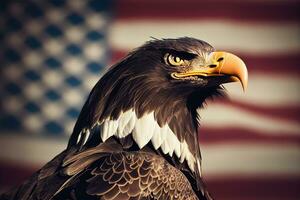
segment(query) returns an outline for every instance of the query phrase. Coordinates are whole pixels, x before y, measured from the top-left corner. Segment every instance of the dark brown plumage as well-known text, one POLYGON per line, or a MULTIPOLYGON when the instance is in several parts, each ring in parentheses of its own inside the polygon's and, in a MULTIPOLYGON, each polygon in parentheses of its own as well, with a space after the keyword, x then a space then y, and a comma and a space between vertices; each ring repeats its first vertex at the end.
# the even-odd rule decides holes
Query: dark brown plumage
MULTIPOLYGON (((80 114, 69 142, 67 149, 51 161, 21 186, 10 193, 2 196, 3 199, 164 199, 211 199, 206 190, 201 175, 201 158, 197 132, 199 123, 199 117, 196 110, 202 107, 206 99, 224 95, 220 84, 233 81, 233 77, 238 78, 245 84, 244 73, 227 66, 232 54, 213 53, 214 49, 210 45, 203 41, 191 38, 152 40, 134 51, 118 63, 110 68, 94 87, 80 114)), ((240 62, 238 58, 233 57, 233 61, 240 62)))

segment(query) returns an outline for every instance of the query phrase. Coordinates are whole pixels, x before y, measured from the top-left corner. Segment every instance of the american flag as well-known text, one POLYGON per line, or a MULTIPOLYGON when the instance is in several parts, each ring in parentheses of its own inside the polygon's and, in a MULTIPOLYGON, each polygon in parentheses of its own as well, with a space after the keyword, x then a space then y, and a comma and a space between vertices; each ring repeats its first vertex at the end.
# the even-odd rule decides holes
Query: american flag
POLYGON ((1 75, 1 88, 0 181, 0 186, 3 190, 19 183, 65 148, 67 141, 82 105, 94 83, 100 78, 105 66, 110 65, 151 38, 174 38, 184 36, 190 36, 207 41, 217 49, 233 52, 244 60, 249 70, 249 87, 246 93, 241 92, 239 84, 226 85, 230 99, 221 101, 209 102, 206 109, 199 111, 201 116, 200 140, 203 160, 203 173, 208 185, 208 189, 216 199, 247 200, 285 199, 289 200, 300 199, 300 75, 299 71, 300 63, 300 2, 296 0, 241 1, 231 0, 161 0, 79 1, 66 1, 52 0, 47 2, 31 1, 24 3, 11 1, 3 4, 0 17, 2 30, 0 51, 1 75))

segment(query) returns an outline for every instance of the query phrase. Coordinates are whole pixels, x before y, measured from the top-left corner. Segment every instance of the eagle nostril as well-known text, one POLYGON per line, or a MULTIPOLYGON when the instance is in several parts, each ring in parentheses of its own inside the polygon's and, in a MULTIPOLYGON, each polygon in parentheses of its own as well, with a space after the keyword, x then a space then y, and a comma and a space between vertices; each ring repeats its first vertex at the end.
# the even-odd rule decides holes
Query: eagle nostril
POLYGON ((209 68, 214 68, 218 66, 215 64, 211 64, 207 66, 211 67, 209 68))
POLYGON ((217 62, 219 62, 225 59, 223 58, 225 57, 221 57, 219 58, 218 58, 217 62))

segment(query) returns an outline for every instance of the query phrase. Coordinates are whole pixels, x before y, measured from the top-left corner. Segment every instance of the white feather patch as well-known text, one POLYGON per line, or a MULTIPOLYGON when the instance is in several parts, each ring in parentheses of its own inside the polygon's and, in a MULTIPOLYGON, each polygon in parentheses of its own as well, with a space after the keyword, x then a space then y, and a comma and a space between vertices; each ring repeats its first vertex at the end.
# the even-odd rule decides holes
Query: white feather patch
POLYGON ((183 163, 186 157, 186 153, 185 142, 181 143, 181 149, 180 162, 183 163))
POLYGON ((180 142, 178 139, 176 146, 175 144, 175 150, 174 148, 175 155, 179 158, 181 154, 180 142))
POLYGON ((160 134, 161 144, 163 144, 167 137, 168 131, 168 126, 163 126, 160 130, 160 134))
POLYGON ((109 119, 105 120, 103 124, 102 123, 101 136, 103 142, 107 140, 110 137, 114 135, 115 135, 116 131, 118 127, 118 121, 116 120, 107 120, 109 119))
POLYGON ((151 139, 152 144, 155 149, 157 150, 161 145, 162 144, 161 131, 162 128, 156 123, 158 125, 155 125, 155 127, 152 138, 151 139))
POLYGON ((77 140, 77 145, 80 141, 82 136, 82 133, 84 129, 79 133, 77 140))
POLYGON ((202 175, 201 162, 199 159, 196 159, 197 163, 197 167, 200 174, 201 177, 202 175))
POLYGON ((134 125, 134 122, 130 123, 128 122, 133 121, 135 120, 131 118, 134 118, 135 116, 134 110, 130 109, 123 113, 123 111, 120 115, 119 120, 118 118, 119 123, 117 131, 117 136, 120 138, 126 137, 132 130, 134 125), (130 125, 131 123, 131 127, 130 125))
MULTIPOLYGON (((134 110, 130 108, 128 111, 122 112, 117 120, 106 119, 102 122, 97 122, 97 124, 100 124, 100 131, 102 141, 106 141, 109 137, 114 136, 119 138, 123 138, 132 133, 132 137, 139 147, 139 148, 143 148, 151 140, 152 144, 155 149, 161 148, 162 152, 171 156, 175 153, 181 163, 186 160, 188 165, 190 169, 194 171, 195 162, 196 162, 195 158, 191 152, 190 152, 186 141, 180 142, 175 134, 173 133, 168 124, 167 124, 162 127, 159 126, 154 117, 154 113, 153 112, 145 114, 140 118, 138 119, 134 110)), ((83 134, 83 130, 78 137, 78 144, 82 139, 84 144, 90 135, 88 134, 83 134)), ((197 163, 198 167, 200 167, 198 161, 197 163)))
POLYGON ((85 144, 87 141, 90 135, 90 131, 89 130, 85 130, 87 131, 84 131, 83 136, 83 141, 82 145, 86 145, 85 144))
POLYGON ((170 150, 168 143, 165 141, 164 141, 161 146, 161 148, 164 154, 168 154, 170 150))
POLYGON ((132 133, 133 138, 137 144, 138 144, 139 148, 143 148, 151 139, 152 138, 155 127, 154 124, 158 122, 155 122, 154 120, 154 116, 152 111, 151 113, 143 115, 140 119, 137 120, 134 128, 132 133))
POLYGON ((175 147, 173 143, 176 138, 174 137, 175 135, 170 131, 172 130, 168 130, 167 132, 167 136, 165 142, 168 146, 169 148, 168 154, 171 156, 173 155, 174 149, 175 147))
POLYGON ((124 137, 128 135, 132 132, 135 125, 137 119, 135 113, 133 113, 131 118, 130 119, 128 123, 124 128, 124 129, 123 133, 124 137))
POLYGON ((169 133, 168 137, 167 137, 166 141, 168 141, 169 146, 170 150, 169 151, 169 155, 172 156, 175 150, 176 149, 180 151, 180 142, 177 137, 173 134, 173 132, 169 129, 168 133, 169 133))

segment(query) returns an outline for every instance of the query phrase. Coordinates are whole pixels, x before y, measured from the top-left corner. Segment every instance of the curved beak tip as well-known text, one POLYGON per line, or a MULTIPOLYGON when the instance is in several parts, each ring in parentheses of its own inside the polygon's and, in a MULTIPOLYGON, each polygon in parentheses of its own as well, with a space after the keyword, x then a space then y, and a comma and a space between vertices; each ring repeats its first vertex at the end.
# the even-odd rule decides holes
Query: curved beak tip
POLYGON ((246 91, 248 87, 248 73, 247 76, 242 80, 241 81, 242 87, 244 92, 246 92, 246 91))
POLYGON ((241 64, 236 66, 237 71, 235 71, 237 72, 233 75, 236 76, 239 82, 241 83, 243 91, 246 92, 248 85, 248 73, 245 63, 241 60, 240 59, 241 63, 241 64))
POLYGON ((244 94, 245 93, 247 89, 247 85, 246 85, 242 83, 241 83, 243 90, 244 94))
POLYGON ((246 92, 248 85, 248 71, 244 62, 241 60, 242 63, 236 67, 240 68, 239 69, 236 75, 238 77, 241 84, 244 92, 246 92))

